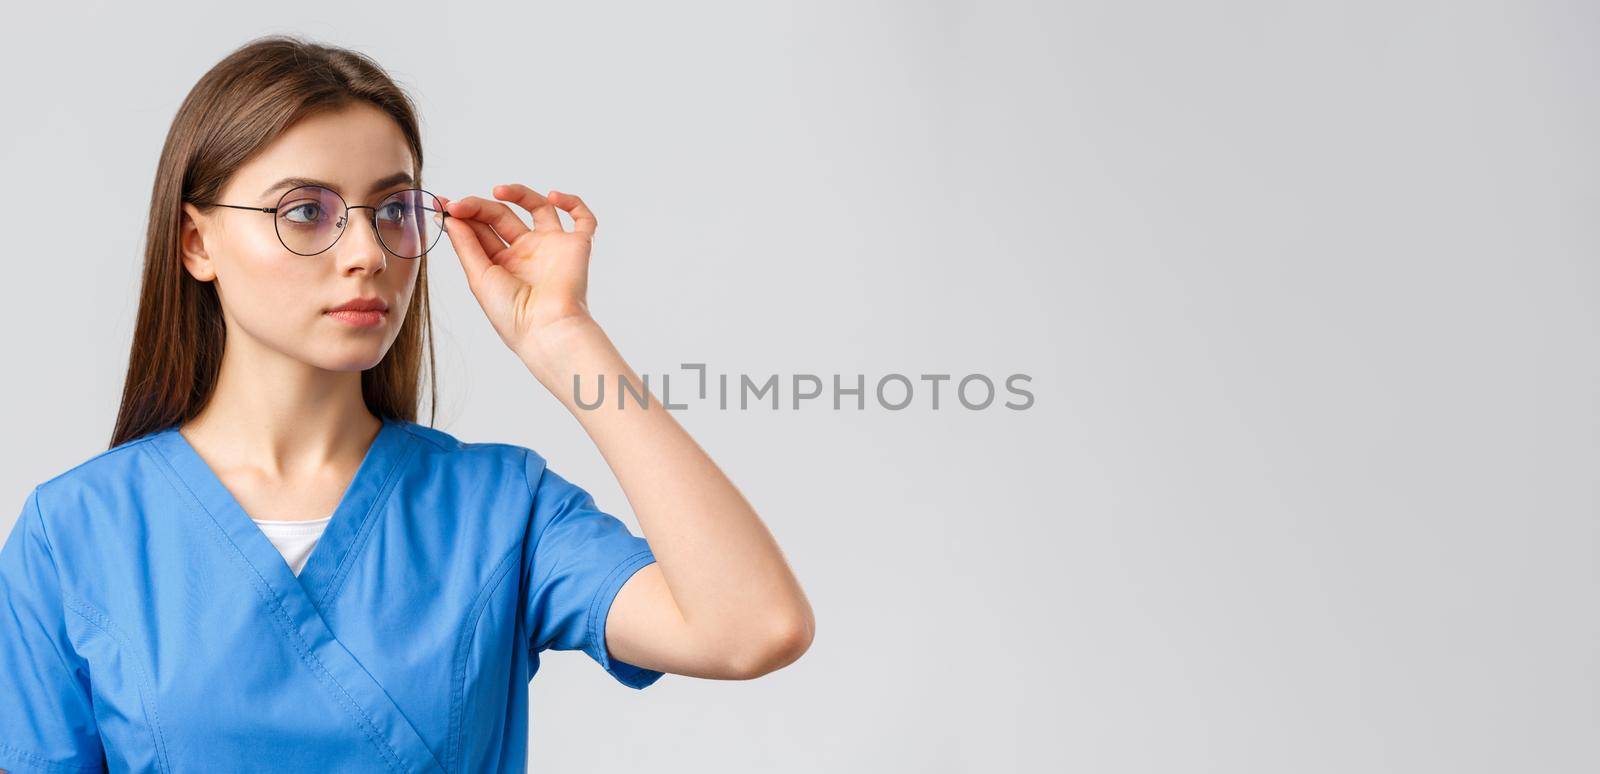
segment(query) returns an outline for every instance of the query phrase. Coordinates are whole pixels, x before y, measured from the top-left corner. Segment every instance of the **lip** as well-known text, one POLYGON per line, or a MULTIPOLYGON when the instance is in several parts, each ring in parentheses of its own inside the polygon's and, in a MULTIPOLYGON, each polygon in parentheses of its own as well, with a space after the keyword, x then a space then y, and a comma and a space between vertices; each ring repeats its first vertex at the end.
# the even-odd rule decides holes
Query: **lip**
POLYGON ((385 312, 389 309, 387 305, 381 298, 373 297, 363 297, 350 300, 327 310, 327 312, 342 312, 346 311, 367 312, 385 312))
POLYGON ((350 325, 361 328, 374 327, 382 324, 387 314, 387 311, 371 310, 364 311, 356 310, 326 311, 326 316, 350 325))

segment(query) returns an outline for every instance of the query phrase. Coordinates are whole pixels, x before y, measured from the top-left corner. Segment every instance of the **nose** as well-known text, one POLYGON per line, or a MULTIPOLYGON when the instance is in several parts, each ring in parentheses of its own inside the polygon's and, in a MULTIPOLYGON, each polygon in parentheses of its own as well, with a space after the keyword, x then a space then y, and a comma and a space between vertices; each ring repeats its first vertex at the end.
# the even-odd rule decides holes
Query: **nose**
POLYGON ((376 274, 386 269, 387 253, 380 240, 373 223, 372 210, 367 208, 350 208, 344 230, 335 248, 338 267, 342 275, 361 270, 369 274, 376 274))

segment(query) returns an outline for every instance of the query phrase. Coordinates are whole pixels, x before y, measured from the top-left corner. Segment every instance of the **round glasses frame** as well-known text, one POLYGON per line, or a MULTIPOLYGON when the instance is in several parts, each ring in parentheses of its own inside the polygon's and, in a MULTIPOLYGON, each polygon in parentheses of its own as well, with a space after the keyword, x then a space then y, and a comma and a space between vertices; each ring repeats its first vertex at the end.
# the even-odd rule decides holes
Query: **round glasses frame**
MULTIPOLYGON (((368 219, 380 244, 385 250, 398 257, 409 260, 417 259, 429 252, 438 241, 439 235, 435 235, 433 242, 416 255, 408 256, 396 252, 384 242, 376 222, 376 212, 390 199, 411 192, 420 192, 427 195, 437 202, 439 197, 421 188, 404 189, 388 195, 377 206, 359 205, 348 205, 338 192, 324 186, 306 185, 288 190, 281 196, 276 206, 268 208, 210 202, 193 202, 203 206, 218 206, 267 213, 276 215, 292 194, 310 188, 324 190, 334 195, 345 206, 345 211, 341 216, 336 237, 328 246, 314 253, 300 253, 289 247, 278 227, 278 219, 274 217, 274 230, 282 245, 293 254, 304 256, 316 256, 330 249, 343 237, 350 210, 367 209, 372 211, 368 219)), ((440 213, 444 219, 450 217, 449 211, 423 207, 427 211, 440 213)), ((441 223, 440 234, 444 231, 441 223)))

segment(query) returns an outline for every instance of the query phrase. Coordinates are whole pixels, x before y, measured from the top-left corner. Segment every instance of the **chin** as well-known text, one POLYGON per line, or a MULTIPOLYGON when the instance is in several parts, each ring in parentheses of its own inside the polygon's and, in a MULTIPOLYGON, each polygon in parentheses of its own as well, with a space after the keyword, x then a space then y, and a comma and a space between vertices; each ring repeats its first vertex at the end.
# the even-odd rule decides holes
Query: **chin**
POLYGON ((335 353, 328 353, 323 356, 309 359, 309 363, 325 370, 334 371, 363 371, 375 367, 382 359, 386 351, 381 349, 371 348, 358 351, 354 350, 335 353))

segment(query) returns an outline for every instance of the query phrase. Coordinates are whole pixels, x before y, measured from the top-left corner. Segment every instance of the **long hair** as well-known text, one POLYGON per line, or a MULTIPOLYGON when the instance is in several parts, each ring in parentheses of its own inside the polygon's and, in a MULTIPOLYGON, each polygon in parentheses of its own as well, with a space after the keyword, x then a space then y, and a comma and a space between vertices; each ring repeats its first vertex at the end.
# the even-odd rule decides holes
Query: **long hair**
MULTIPOLYGON (((300 118, 366 101, 391 115, 403 132, 414 159, 413 177, 421 186, 423 155, 417 111, 407 94, 368 56, 351 50, 309 42, 288 34, 254 38, 225 57, 199 79, 177 111, 161 152, 152 190, 139 306, 122 397, 110 447, 191 419, 204 407, 216 386, 225 342, 225 324, 214 283, 195 280, 182 266, 180 241, 184 202, 213 202, 229 179, 244 162, 300 118)), ((412 301, 393 345, 377 365, 362 372, 361 383, 365 405, 377 417, 416 421, 426 356, 431 413, 438 397, 425 254, 421 260, 412 301)))

